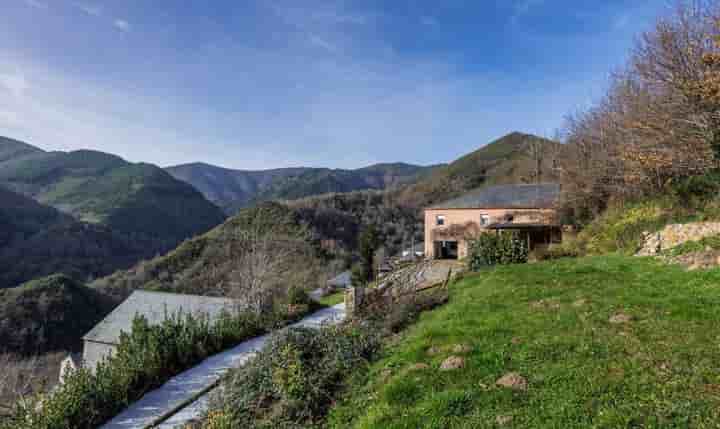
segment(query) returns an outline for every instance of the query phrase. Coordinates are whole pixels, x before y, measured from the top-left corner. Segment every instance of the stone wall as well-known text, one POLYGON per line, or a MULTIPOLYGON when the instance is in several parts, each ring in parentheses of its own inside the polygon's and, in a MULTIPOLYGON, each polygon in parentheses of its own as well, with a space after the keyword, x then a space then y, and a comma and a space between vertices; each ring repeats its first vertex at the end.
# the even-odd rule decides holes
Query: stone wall
POLYGON ((647 232, 643 234, 643 246, 637 254, 639 256, 652 256, 657 255, 663 251, 667 250, 689 241, 698 241, 706 237, 720 234, 720 223, 716 222, 703 222, 699 223, 677 224, 666 225, 661 231, 652 233, 647 232))

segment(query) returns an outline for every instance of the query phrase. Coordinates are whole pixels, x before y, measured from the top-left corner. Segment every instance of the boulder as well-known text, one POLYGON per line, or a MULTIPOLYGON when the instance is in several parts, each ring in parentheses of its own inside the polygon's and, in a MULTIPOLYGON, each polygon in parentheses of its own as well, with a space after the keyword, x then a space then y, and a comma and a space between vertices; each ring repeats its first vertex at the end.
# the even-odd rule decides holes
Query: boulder
POLYGON ((449 371, 454 370, 461 369, 465 367, 465 359, 461 357, 457 356, 451 356, 444 360, 439 368, 443 371, 449 371))

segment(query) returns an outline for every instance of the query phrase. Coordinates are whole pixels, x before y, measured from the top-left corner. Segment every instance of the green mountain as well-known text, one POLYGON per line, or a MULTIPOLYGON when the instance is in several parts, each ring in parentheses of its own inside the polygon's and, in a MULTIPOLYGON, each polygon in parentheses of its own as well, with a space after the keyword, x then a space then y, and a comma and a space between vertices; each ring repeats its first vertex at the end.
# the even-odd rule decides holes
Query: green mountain
POLYGON ((99 321, 111 309, 111 302, 95 290, 82 285, 65 276, 55 275, 32 281, 15 288, 0 289, 0 353, 6 351, 25 354, 34 354, 58 350, 77 349, 81 344, 81 337, 99 321))
MULTIPOLYGON (((0 204, 0 221, 4 222, 4 232, 0 230, 0 240, 10 240, 2 234, 22 235, 25 250, 34 254, 42 253, 46 258, 47 267, 39 274, 49 274, 47 270, 69 265, 57 260, 82 256, 81 248, 86 248, 97 259, 98 269, 91 272, 81 267, 76 270, 59 270, 83 281, 88 275, 105 274, 111 269, 125 268, 139 259, 168 251, 185 239, 204 232, 222 222, 225 216, 220 209, 208 201, 190 185, 175 179, 161 168, 148 164, 133 164, 113 155, 95 151, 48 152, 15 140, 0 138, 0 184, 4 197, 0 204), (24 220, 23 210, 29 210, 34 215, 24 220), (64 250, 61 244, 69 241, 75 244, 64 250), (40 238, 48 240, 49 245, 39 245, 40 238), (21 203, 20 195, 27 198, 21 203)), ((29 271, 20 276, 25 280, 33 277, 29 271)), ((0 268, 0 279, 4 271, 0 268)))
POLYGON ((469 190, 488 185, 549 182, 556 182, 560 179, 554 166, 562 147, 559 143, 532 135, 514 132, 489 143, 443 167, 437 169, 424 179, 404 188, 397 194, 398 202, 403 205, 421 208, 437 202, 455 197, 469 190))
POLYGON ((120 233, 105 225, 80 222, 54 208, 41 204, 30 198, 11 191, 0 186, 0 289, 14 286, 32 279, 58 273, 62 273, 80 281, 107 275, 120 268, 127 268, 139 260, 152 257, 156 254, 157 241, 151 238, 120 233))
POLYGON ((414 182, 430 173, 435 167, 424 167, 401 163, 378 164, 363 168, 352 170, 317 168, 290 168, 256 171, 235 170, 199 163, 168 167, 166 170, 176 178, 191 184, 199 190, 210 200, 222 207, 230 213, 256 202, 274 199, 295 199, 319 194, 345 192, 368 189, 386 189, 414 182))
POLYGON ((159 167, 148 164, 132 164, 116 156, 96 151, 82 150, 70 152, 43 152, 28 145, 21 146, 7 140, 0 142, 0 154, 8 154, 0 164, 0 184, 71 215, 81 221, 105 225, 116 231, 156 238, 167 250, 185 238, 205 231, 223 221, 224 215, 192 187, 175 179, 159 167))

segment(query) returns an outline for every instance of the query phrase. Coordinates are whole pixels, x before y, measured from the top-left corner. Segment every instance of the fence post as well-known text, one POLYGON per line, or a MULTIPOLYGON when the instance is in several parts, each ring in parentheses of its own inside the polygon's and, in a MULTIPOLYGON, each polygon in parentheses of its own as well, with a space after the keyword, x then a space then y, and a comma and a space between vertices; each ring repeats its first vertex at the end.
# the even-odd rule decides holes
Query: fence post
POLYGON ((364 303, 364 297, 365 287, 351 287, 346 288, 345 297, 345 301, 346 313, 347 317, 351 319, 357 314, 361 313, 361 308, 364 303))

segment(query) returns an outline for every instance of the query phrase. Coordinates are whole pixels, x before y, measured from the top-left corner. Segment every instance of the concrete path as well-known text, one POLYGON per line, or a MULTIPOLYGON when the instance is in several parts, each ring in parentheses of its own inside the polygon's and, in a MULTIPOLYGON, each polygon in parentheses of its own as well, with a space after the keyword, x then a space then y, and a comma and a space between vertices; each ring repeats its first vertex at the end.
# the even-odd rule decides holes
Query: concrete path
MULTIPOLYGON (((230 369, 241 366, 254 356, 264 346, 270 335, 265 335, 242 343, 234 348, 210 357, 198 365, 176 376, 157 389, 148 393, 102 427, 104 429, 142 429, 152 427, 175 428, 199 416, 207 409, 209 392, 213 390, 224 373, 230 369)), ((345 310, 344 303, 318 311, 292 326, 320 328, 323 324, 337 324, 345 318, 345 310)))

